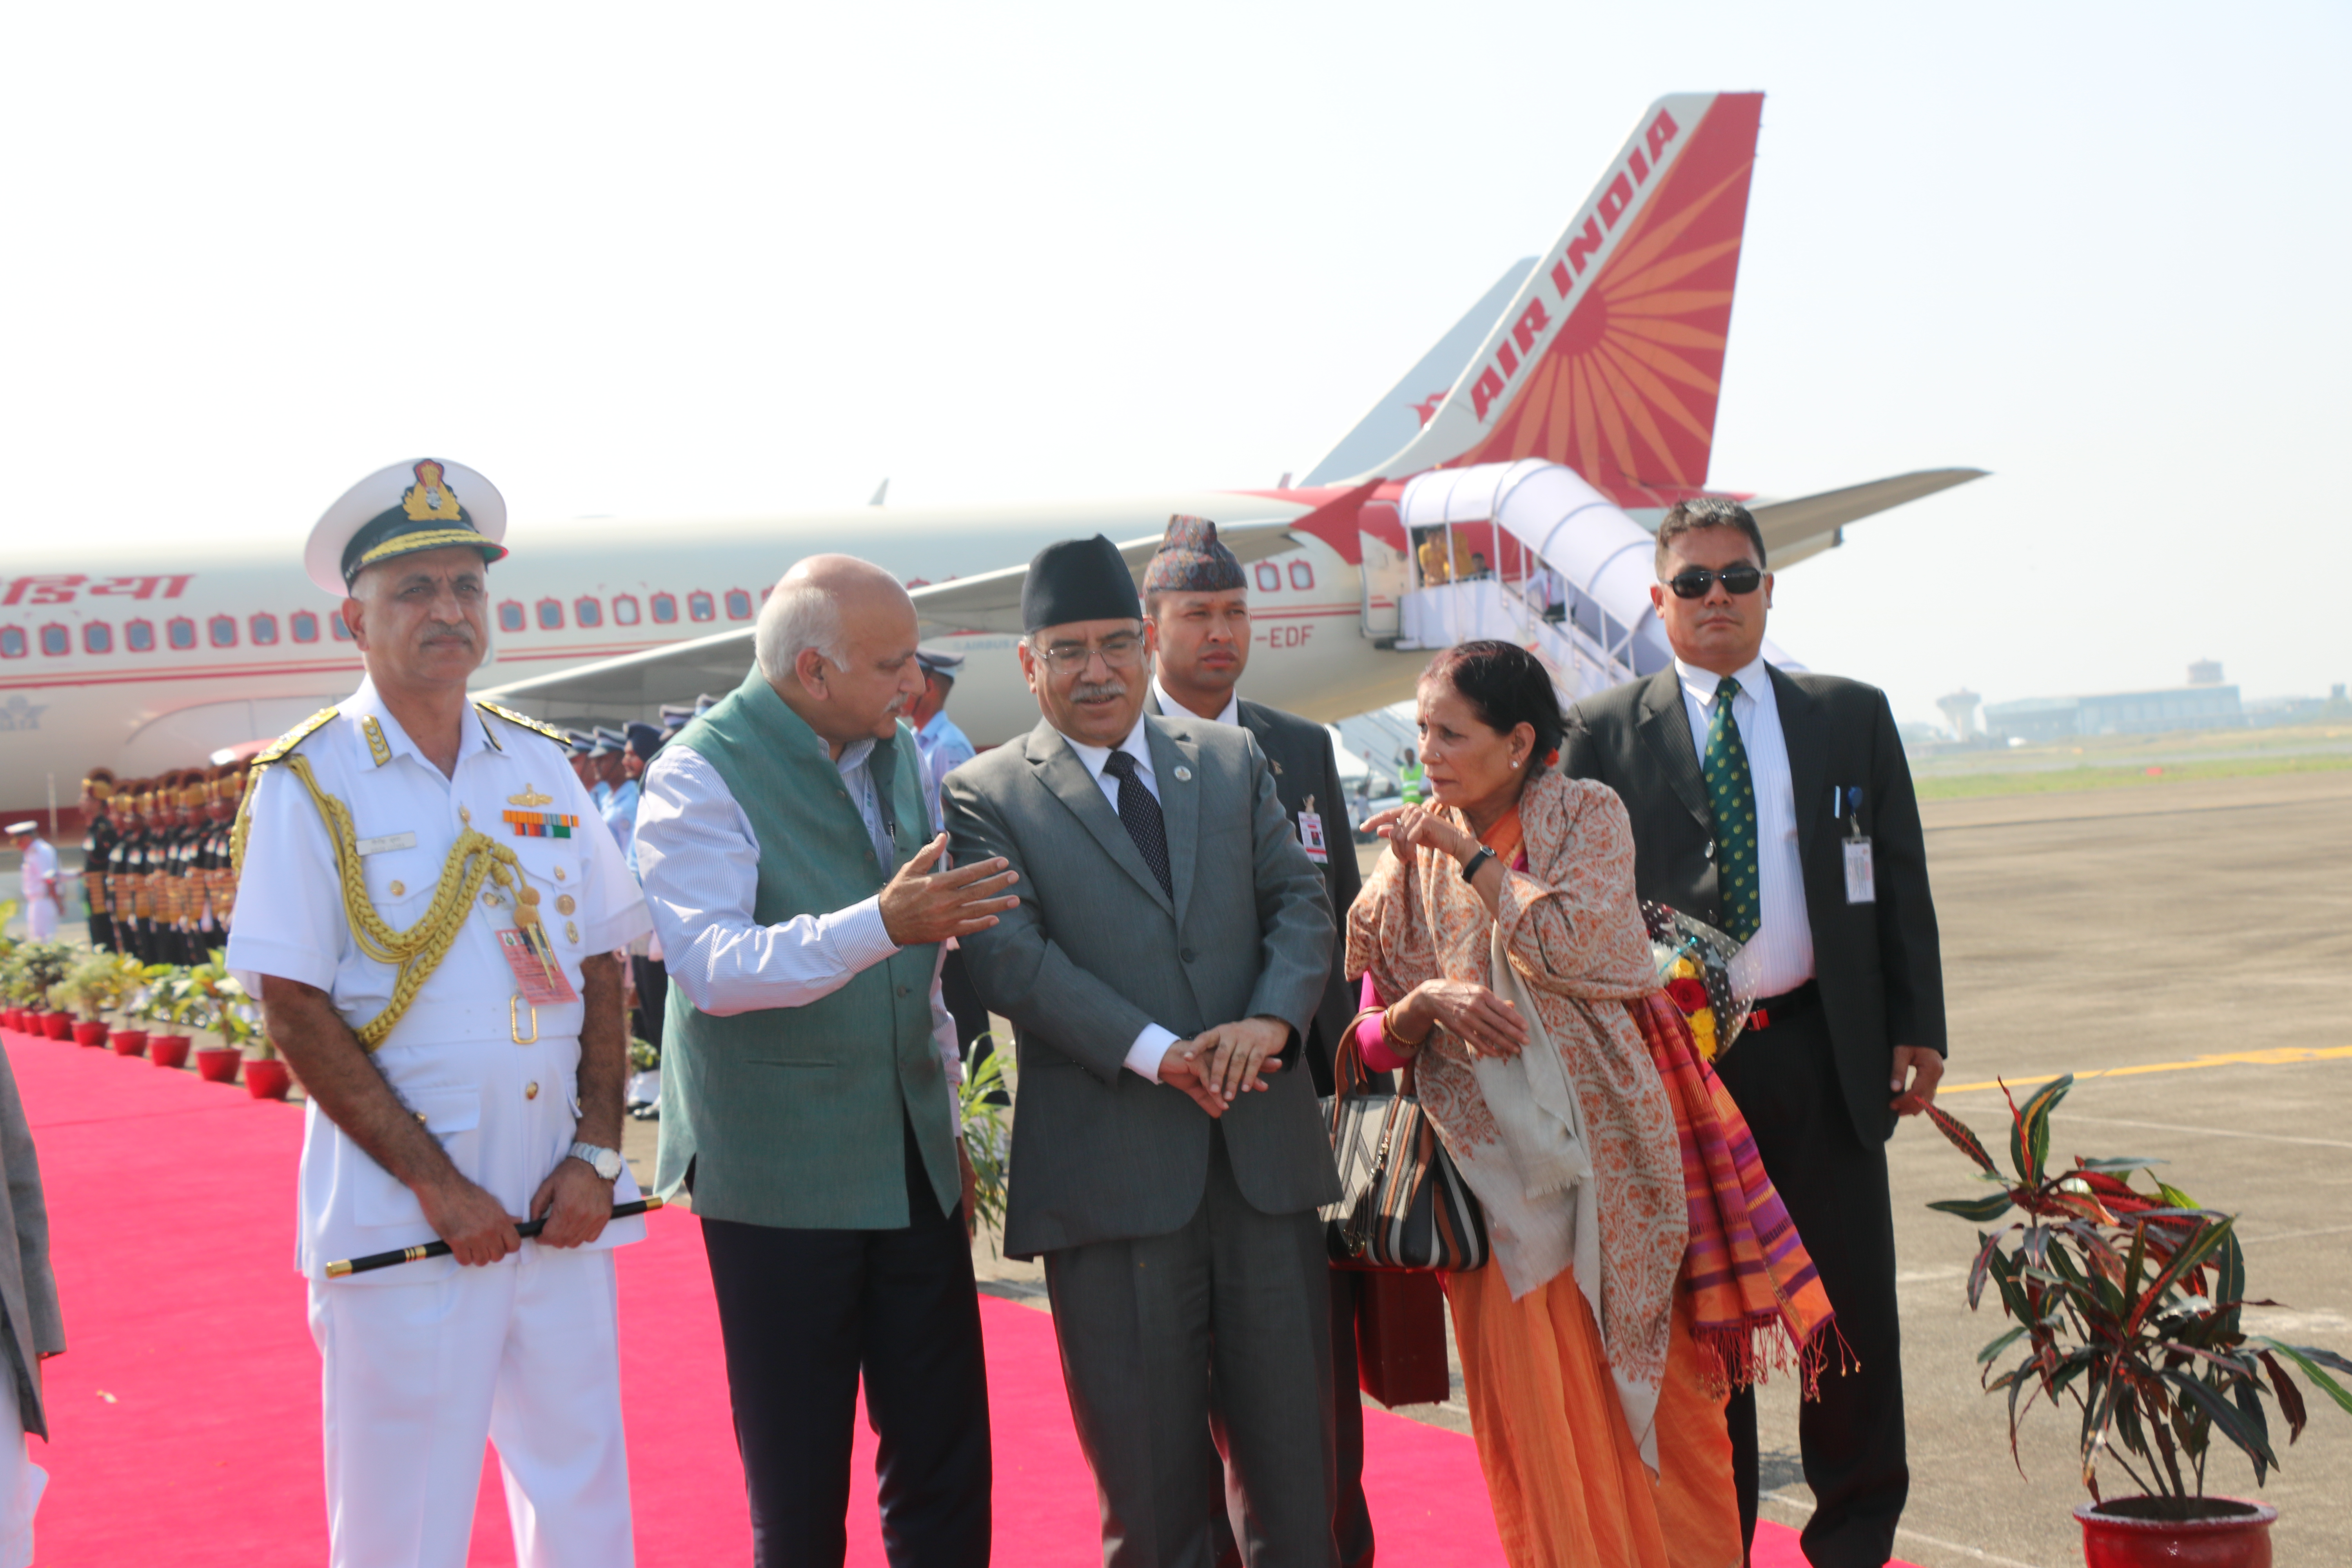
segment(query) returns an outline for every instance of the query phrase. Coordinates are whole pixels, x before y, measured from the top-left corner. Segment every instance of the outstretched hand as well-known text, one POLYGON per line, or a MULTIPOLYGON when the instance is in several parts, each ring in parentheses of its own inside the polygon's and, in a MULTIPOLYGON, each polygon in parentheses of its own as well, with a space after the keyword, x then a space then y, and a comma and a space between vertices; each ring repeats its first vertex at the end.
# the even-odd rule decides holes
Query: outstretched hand
POLYGON ((942 832, 901 867, 878 896, 878 904, 888 938, 898 947, 917 946, 974 934, 996 925, 999 913, 1017 905, 1017 896, 1000 896, 1019 879, 1002 857, 966 867, 932 872, 930 868, 944 861, 949 837, 942 832))
POLYGON ((1365 830, 1388 839, 1391 847, 1402 858, 1409 858, 1412 848, 1427 847, 1462 860, 1475 850, 1477 840, 1435 809, 1421 805, 1402 805, 1376 813, 1362 825, 1365 830))

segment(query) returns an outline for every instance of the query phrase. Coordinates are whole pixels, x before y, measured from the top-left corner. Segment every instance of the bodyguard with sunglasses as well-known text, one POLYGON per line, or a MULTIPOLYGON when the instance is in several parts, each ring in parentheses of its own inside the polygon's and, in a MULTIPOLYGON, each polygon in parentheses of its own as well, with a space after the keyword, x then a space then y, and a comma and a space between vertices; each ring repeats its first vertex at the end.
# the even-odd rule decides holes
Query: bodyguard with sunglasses
MULTIPOLYGON (((1718 1068, 1820 1271, 1851 1362, 1823 1369, 1820 1399, 1800 1406, 1804 1471, 1817 1505, 1801 1542, 1814 1568, 1885 1564, 1907 1492, 1893 1233, 1885 1146, 1897 1121, 1932 1101, 1947 1047, 1938 941, 1915 794, 1887 700, 1879 689, 1847 679, 1773 668, 1760 657, 1773 584, 1759 529, 1738 502, 1706 498, 1675 504, 1658 528, 1654 602, 1676 657, 1672 667, 1583 701, 1569 713, 1562 771, 1612 784, 1626 803, 1635 835, 1639 894, 1713 922, 1747 944, 1760 999, 1748 1030, 1718 1068)), ((1744 1532, 1752 1540, 1759 1487, 1756 1411, 1752 1392, 1736 1395, 1727 1409, 1744 1532)))

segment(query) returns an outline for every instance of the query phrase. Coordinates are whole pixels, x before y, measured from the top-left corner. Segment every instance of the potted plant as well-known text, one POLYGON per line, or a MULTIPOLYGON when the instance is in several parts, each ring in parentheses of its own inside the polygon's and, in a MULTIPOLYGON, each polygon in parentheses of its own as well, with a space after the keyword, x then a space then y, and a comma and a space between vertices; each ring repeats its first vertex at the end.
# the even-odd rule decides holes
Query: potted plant
MULTIPOLYGON (((186 1029, 210 1026, 214 1003, 196 980, 194 967, 160 963, 148 966, 143 975, 147 988, 146 1016, 167 1026, 168 1031, 150 1037, 150 1056, 186 1060, 193 1040, 186 1029)), ((236 1082, 241 1053, 234 1045, 206 1045, 194 1048, 193 1055, 199 1073, 207 1082, 236 1082)))
POLYGON ((1006 1124, 1006 1065, 1011 1053, 1001 1045, 967 1068, 959 1095, 964 1147, 975 1173, 974 1220, 979 1229, 989 1231, 993 1253, 1004 1216, 1009 1173, 1009 1130, 1006 1124))
POLYGON ((2021 1108, 2011 1096, 2010 1173, 2004 1173, 1964 1123, 1931 1108, 1936 1126, 1979 1168, 1978 1178, 1997 1191, 1928 1205, 1985 1226, 2019 1212, 1999 1229, 1982 1230, 1966 1289, 1974 1310, 1990 1284, 2014 1325, 1979 1352, 1986 1389, 2008 1392, 2013 1457, 2018 1422, 2038 1399, 2054 1405, 2071 1399, 2079 1412, 2084 1484, 2092 1500, 2077 1508, 2090 1568, 2166 1563, 2268 1568, 2273 1509, 2255 1502, 2205 1494, 2207 1463, 2217 1436, 2249 1458, 2259 1487, 2278 1464, 2266 1403, 2273 1403, 2293 1443, 2306 1425, 2307 1407, 2289 1366, 2351 1414, 2352 1395, 2327 1370, 2352 1373, 2352 1360, 2316 1347, 2289 1345, 2243 1328, 2242 1309, 2278 1305, 2251 1298, 2233 1216, 2200 1207, 2186 1193, 2151 1177, 2153 1191, 2135 1189, 2127 1176, 2162 1163, 2140 1157, 2082 1159, 2053 1168, 2049 1158, 2051 1114, 2072 1087, 2071 1075, 2041 1087, 2021 1108), (2103 1499, 2096 1469, 2111 1460, 2138 1489, 2138 1495, 2103 1499), (2002 1371, 2000 1358, 2015 1349, 2018 1358, 2002 1371))
POLYGON ((109 1029, 103 1015, 120 1000, 115 962, 110 954, 98 952, 79 960, 54 990, 55 996, 83 1016, 72 1025, 72 1036, 78 1045, 100 1047, 108 1042, 109 1029))
POLYGON ((54 1040, 70 1040, 72 1014, 58 1009, 52 994, 74 966, 74 950, 64 943, 50 942, 26 942, 17 945, 11 955, 19 967, 26 998, 35 1011, 26 1032, 38 1032, 54 1040))

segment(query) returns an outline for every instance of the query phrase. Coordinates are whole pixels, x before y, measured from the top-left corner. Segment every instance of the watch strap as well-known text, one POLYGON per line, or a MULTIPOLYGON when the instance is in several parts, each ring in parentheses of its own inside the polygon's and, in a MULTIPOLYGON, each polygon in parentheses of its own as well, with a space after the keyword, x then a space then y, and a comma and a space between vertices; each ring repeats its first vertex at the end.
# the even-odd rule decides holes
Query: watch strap
POLYGON ((591 1166, 600 1177, 608 1181, 616 1181, 625 1164, 618 1151, 576 1140, 570 1147, 567 1156, 579 1159, 591 1166), (608 1174, 607 1164, 611 1167, 608 1174))
POLYGON ((1462 864, 1460 874, 1465 883, 1472 882, 1483 868, 1486 862, 1496 858, 1495 851, 1490 847, 1482 845, 1479 849, 1466 861, 1462 864))

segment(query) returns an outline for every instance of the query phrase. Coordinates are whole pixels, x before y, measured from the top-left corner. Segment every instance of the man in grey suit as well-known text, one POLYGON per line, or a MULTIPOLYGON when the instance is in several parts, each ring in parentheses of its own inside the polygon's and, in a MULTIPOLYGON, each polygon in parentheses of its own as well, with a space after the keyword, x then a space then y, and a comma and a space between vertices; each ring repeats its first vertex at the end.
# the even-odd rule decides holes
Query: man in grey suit
MULTIPOLYGON (((1868 1568, 1886 1562, 1908 1488, 1886 1144, 1898 1115, 1916 1114, 1932 1100, 1947 1048, 1938 936, 1915 793, 1885 694, 1855 680, 1772 668, 1760 657, 1772 587, 1759 529, 1738 502, 1707 499, 1676 504, 1659 525, 1654 599, 1676 657, 1673 667, 1585 700, 1570 711, 1561 752, 1564 773, 1609 783, 1626 803, 1634 836, 1638 892, 1717 925, 1742 942, 1760 995, 1747 1031, 1717 1069, 1751 1127, 1759 1153, 1818 1268, 1854 1365, 1832 1364, 1798 1417, 1805 1473, 1817 1504, 1801 1545, 1815 1568, 1868 1568)), ((1752 1389, 1733 1396, 1727 1411, 1744 1531, 1752 1540, 1759 1480, 1756 1405, 1752 1389)))
MULTIPOLYGON (((1141 584, 1155 671, 1147 712, 1245 727, 1265 753, 1284 814, 1322 874, 1334 916, 1342 918, 1360 890, 1361 881, 1329 731, 1320 723, 1239 697, 1253 643, 1247 581, 1238 559, 1218 538, 1213 521, 1181 515, 1172 518, 1141 584)), ((1362 1483, 1363 1434, 1356 1324, 1361 1272, 1333 1268, 1329 1273, 1337 1494, 1332 1532, 1341 1568, 1362 1568, 1374 1561, 1374 1537, 1362 1483)), ((1357 991, 1344 973, 1344 942, 1334 942, 1329 974, 1303 1053, 1319 1097, 1332 1094, 1334 1053, 1357 1009, 1357 991)), ((1234 1543, 1219 1538, 1219 1563, 1234 1560, 1234 1543)))
POLYGON ((1014 1025, 1020 1068, 1005 1240, 1013 1256, 1043 1256, 1074 1416, 1100 1494, 1106 1563, 1119 1568, 1206 1568, 1217 1458, 1197 1435, 1213 1426, 1234 1480, 1234 1526, 1252 1565, 1331 1565, 1334 1481, 1326 1257, 1318 1207, 1337 1196, 1338 1180, 1310 1080, 1294 1067, 1328 980, 1334 922, 1320 877, 1284 815, 1265 758, 1246 731, 1187 718, 1147 718, 1142 607, 1117 547, 1099 536, 1050 545, 1033 561, 1024 589, 1021 662, 1044 719, 1028 736, 984 753, 948 779, 946 816, 958 864, 1001 859, 1019 874, 1017 907, 963 941, 982 998, 1014 1025))

